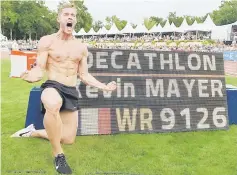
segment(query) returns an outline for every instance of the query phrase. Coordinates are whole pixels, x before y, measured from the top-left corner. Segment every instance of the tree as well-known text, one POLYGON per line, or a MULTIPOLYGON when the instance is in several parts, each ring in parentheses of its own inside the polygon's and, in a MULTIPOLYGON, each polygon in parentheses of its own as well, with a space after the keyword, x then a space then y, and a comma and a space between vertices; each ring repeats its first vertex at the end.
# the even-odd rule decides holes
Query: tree
POLYGON ((184 19, 185 18, 176 15, 176 12, 170 12, 168 18, 170 24, 173 23, 174 23, 175 26, 178 27, 181 25, 184 19))
POLYGON ((199 17, 195 17, 195 19, 197 22, 198 23, 203 23, 205 20, 207 16, 207 13, 205 16, 199 17))
POLYGON ((186 20, 188 24, 188 25, 192 25, 194 23, 195 19, 195 17, 193 16, 184 16, 184 20, 185 18, 186 20))
POLYGON ((164 27, 167 21, 168 20, 165 20, 159 24, 163 27, 164 27))
POLYGON ((34 24, 35 38, 38 39, 38 37, 49 34, 54 33, 58 30, 57 17, 57 16, 56 12, 51 12, 44 4, 44 2, 37 2, 36 5, 37 8, 35 10, 35 20, 34 24))
POLYGON ((120 20, 117 16, 113 15, 115 16, 112 16, 112 22, 115 24, 119 31, 120 31, 127 25, 127 21, 125 20, 120 20))
POLYGON ((174 22, 176 18, 176 12, 169 12, 168 18, 169 22, 169 24, 174 23, 174 22))
POLYGON ((147 29, 150 30, 155 24, 156 26, 156 21, 155 21, 151 18, 145 18, 144 20, 144 24, 147 29))
POLYGON ((220 6, 218 10, 214 10, 211 16, 213 19, 213 20, 216 25, 224 25, 232 23, 237 21, 237 2, 236 0, 232 0, 230 1, 226 1, 220 6))
POLYGON ((33 33, 37 32, 36 31, 34 27, 36 26, 37 20, 39 18, 38 15, 38 10, 35 5, 36 5, 35 2, 31 1, 20 1, 19 6, 17 9, 17 13, 21 14, 20 15, 18 22, 18 26, 20 31, 25 34, 24 38, 27 39, 27 33, 30 39, 31 39, 32 32, 33 33))
POLYGON ((106 17, 105 21, 106 21, 105 27, 108 31, 110 29, 113 24, 113 22, 112 17, 106 17))
POLYGON ((93 25, 93 28, 95 32, 99 31, 99 28, 100 30, 103 26, 103 22, 101 21, 95 21, 93 25))
POLYGON ((164 19, 159 17, 151 16, 150 18, 151 20, 156 22, 156 25, 160 24, 160 25, 165 23, 167 21, 164 19))
POLYGON ((43 36, 43 35, 47 35, 56 32, 58 28, 58 25, 56 20, 57 16, 56 12, 51 11, 45 6, 44 1, 19 1, 18 7, 17 7, 16 11, 19 15, 19 19, 17 25, 17 29, 18 35, 22 35, 26 39, 28 34, 30 39, 33 38, 33 39, 37 39, 43 36))
POLYGON ((2 1, 1 4, 1 14, 2 12, 1 19, 1 26, 4 26, 5 29, 9 29, 10 31, 10 38, 12 41, 12 37, 13 29, 16 24, 19 17, 19 16, 16 12, 15 8, 17 7, 18 2, 16 1, 2 1))
POLYGON ((125 20, 121 20, 119 21, 116 23, 115 23, 119 31, 120 29, 120 31, 127 25, 127 21, 125 20))
MULTIPOLYGON (((58 30, 57 13, 48 9, 45 5, 44 0, 34 0, 30 1, 1 1, 1 32, 6 36, 11 39, 34 38, 38 39, 44 35, 54 33, 58 30)), ((216 25, 223 25, 235 22, 237 19, 237 0, 230 0, 224 2, 219 8, 218 10, 215 10, 210 14, 213 20, 216 25)), ((101 21, 93 21, 92 17, 85 6, 83 1, 79 0, 70 0, 71 3, 74 3, 77 9, 77 24, 75 28, 77 31, 83 27, 87 33, 92 26, 96 32, 104 25, 101 21)), ((176 12, 170 12, 168 18, 169 22, 175 24, 178 28, 182 23, 183 19, 186 18, 188 24, 192 25, 195 19, 198 23, 203 23, 208 15, 202 16, 186 16, 182 17, 176 15, 176 12)), ((110 17, 106 17, 105 28, 109 30, 114 23, 118 29, 121 30, 127 25, 127 21, 121 19, 114 15, 110 17)), ((167 21, 165 19, 158 17, 152 16, 143 20, 146 27, 150 30, 153 26, 159 24, 163 27, 167 21)), ((134 29, 137 25, 131 23, 131 24, 134 29)), ((58 7, 64 3, 64 1, 61 1, 58 7)))
POLYGON ((130 23, 134 30, 137 26, 137 24, 131 23, 130 23))
POLYGON ((125 20, 121 20, 116 16, 115 15, 111 17, 106 17, 105 21, 106 21, 105 29, 106 28, 108 30, 110 30, 111 27, 114 23, 118 29, 118 30, 122 30, 127 24, 127 21, 125 20))
MULTIPOLYGON (((31 38, 40 38, 41 36, 53 33, 57 31, 59 27, 57 20, 57 12, 51 11, 45 6, 45 2, 42 0, 34 0, 32 1, 2 1, 1 12, 2 10, 2 17, 1 24, 3 32, 5 35, 11 38, 13 37, 13 33, 15 34, 15 38, 19 39, 26 38, 24 39, 31 38)), ((78 22, 75 28, 78 31, 82 26, 87 32, 92 26, 92 18, 87 9, 83 3, 83 1, 73 1, 76 7, 78 12, 77 16, 78 22)), ((58 7, 65 2, 61 1, 58 7)))
POLYGON ((53 13, 46 14, 46 16, 43 15, 42 17, 37 20, 37 23, 35 23, 35 29, 36 33, 35 34, 35 38, 37 39, 42 36, 45 35, 57 32, 58 28, 58 25, 56 21, 57 17, 57 14, 55 12, 51 12, 53 13))

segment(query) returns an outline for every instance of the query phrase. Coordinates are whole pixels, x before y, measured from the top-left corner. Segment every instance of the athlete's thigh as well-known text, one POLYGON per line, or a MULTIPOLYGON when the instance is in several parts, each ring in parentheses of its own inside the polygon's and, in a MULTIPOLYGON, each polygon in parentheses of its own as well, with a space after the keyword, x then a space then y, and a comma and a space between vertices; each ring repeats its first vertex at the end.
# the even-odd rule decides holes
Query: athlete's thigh
POLYGON ((62 122, 63 126, 62 127, 62 139, 65 139, 74 140, 76 136, 78 125, 78 111, 70 112, 72 111, 63 111, 59 113, 61 114, 60 115, 62 122))
POLYGON ((47 88, 45 89, 44 89, 41 95, 41 100, 45 107, 48 108, 56 107, 60 108, 62 104, 62 99, 60 95, 56 89, 52 88, 47 88))

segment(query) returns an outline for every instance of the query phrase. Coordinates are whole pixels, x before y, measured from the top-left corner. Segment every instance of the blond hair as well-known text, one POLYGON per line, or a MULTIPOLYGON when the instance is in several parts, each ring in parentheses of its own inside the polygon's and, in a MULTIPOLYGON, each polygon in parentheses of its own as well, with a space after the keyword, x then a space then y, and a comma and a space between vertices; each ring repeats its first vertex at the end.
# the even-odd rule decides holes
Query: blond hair
POLYGON ((64 3, 62 4, 61 4, 58 10, 58 14, 61 14, 62 10, 66 8, 75 8, 77 10, 75 5, 72 3, 64 3))

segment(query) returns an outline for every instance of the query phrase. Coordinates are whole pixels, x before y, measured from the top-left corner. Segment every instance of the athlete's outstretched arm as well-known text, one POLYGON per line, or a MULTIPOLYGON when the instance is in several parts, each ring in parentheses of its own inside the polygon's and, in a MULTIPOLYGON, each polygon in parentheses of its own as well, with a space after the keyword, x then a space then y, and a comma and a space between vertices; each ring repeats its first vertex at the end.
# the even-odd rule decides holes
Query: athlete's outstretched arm
POLYGON ((39 81, 43 78, 48 56, 48 50, 50 41, 48 36, 45 36, 41 38, 38 44, 38 50, 36 62, 36 66, 34 67, 29 71, 24 72, 21 76, 22 79, 30 83, 39 81))
POLYGON ((78 73, 81 80, 81 81, 87 85, 95 87, 102 90, 108 91, 112 91, 116 89, 116 82, 111 82, 108 84, 107 85, 102 83, 94 78, 88 71, 87 59, 88 55, 88 50, 86 46, 84 46, 83 50, 84 50, 82 59, 81 60, 78 67, 78 73))

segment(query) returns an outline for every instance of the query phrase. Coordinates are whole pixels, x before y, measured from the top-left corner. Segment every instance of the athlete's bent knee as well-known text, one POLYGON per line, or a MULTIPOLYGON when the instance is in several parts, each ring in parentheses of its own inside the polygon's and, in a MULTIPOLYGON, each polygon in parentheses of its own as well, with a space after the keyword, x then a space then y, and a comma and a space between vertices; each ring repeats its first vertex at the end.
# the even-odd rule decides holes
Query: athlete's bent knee
POLYGON ((59 112, 62 105, 62 99, 59 98, 55 99, 50 99, 49 97, 47 98, 42 98, 42 100, 45 110, 46 108, 46 113, 51 113, 53 115, 57 115, 59 112))
POLYGON ((59 112, 60 109, 62 105, 62 99, 56 90, 52 88, 48 88, 43 91, 41 96, 41 100, 46 110, 46 112, 49 112, 54 114, 59 112))
POLYGON ((58 113, 62 105, 62 100, 58 100, 54 99, 56 100, 46 100, 43 102, 45 109, 46 107, 46 112, 49 111, 47 112, 58 113))
POLYGON ((61 143, 65 144, 69 144, 70 145, 74 143, 75 142, 75 138, 67 138, 65 137, 61 139, 61 143))

